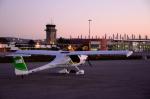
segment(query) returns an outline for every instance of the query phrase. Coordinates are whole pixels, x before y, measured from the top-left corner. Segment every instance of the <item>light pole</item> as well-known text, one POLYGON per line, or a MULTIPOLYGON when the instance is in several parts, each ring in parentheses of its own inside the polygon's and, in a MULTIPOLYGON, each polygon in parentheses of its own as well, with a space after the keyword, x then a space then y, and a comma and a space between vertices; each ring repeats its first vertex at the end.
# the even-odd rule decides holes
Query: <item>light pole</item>
POLYGON ((91 30, 90 24, 91 26, 90 22, 93 20, 89 19, 88 22, 89 20, 89 41, 90 39, 90 35, 91 33, 90 34, 91 30))
POLYGON ((88 22, 89 20, 89 51, 91 48, 91 43, 90 36, 91 32, 90 34, 91 30, 90 27, 91 29, 90 24, 91 26, 90 22, 93 20, 89 19, 88 22))

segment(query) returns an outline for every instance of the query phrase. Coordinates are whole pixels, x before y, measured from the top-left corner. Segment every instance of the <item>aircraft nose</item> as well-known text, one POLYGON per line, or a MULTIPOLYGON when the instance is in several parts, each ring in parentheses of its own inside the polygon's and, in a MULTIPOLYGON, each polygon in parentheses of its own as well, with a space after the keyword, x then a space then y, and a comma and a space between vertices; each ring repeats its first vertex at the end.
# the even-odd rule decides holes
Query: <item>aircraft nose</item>
POLYGON ((87 55, 83 55, 81 56, 82 60, 86 60, 88 56, 87 55))

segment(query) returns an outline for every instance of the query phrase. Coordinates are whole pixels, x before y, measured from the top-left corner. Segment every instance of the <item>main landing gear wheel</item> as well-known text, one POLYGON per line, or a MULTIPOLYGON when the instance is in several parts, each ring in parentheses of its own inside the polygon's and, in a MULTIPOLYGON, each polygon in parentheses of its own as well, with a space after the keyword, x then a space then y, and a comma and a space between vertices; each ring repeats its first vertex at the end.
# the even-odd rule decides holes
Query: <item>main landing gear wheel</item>
POLYGON ((84 75, 84 70, 78 70, 80 71, 76 72, 76 75, 84 75))
POLYGON ((73 73, 77 75, 83 75, 84 74, 84 70, 77 70, 79 71, 74 70, 70 70, 69 74, 70 73, 73 73))
POLYGON ((63 69, 61 70, 57 73, 64 74, 69 74, 68 70, 67 69, 63 69))

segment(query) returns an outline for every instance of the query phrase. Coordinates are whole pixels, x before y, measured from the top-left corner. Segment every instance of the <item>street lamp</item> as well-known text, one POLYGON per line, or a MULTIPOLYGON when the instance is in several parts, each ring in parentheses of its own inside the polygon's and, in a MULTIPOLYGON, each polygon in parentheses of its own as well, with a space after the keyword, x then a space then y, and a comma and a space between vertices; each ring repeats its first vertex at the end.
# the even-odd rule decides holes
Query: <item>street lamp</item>
POLYGON ((91 30, 90 29, 90 22, 93 20, 89 19, 88 22, 89 20, 89 51, 91 49, 91 45, 90 34, 91 30))
POLYGON ((91 26, 90 28, 90 22, 93 20, 89 19, 88 22, 89 20, 89 41, 90 39, 90 35, 91 29, 90 31, 91 26))

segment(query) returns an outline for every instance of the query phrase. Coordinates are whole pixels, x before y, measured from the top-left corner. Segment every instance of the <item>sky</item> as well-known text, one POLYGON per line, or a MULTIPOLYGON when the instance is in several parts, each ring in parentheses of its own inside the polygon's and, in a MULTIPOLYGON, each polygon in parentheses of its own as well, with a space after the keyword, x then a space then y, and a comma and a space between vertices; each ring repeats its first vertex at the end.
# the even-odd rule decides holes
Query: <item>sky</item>
POLYGON ((137 35, 136 36, 140 34, 144 37, 146 35, 150 36, 150 0, 0 0, 0 37, 15 37, 35 39, 45 39, 46 37, 46 32, 44 31, 46 23, 47 24, 51 24, 51 23, 56 25, 57 33, 57 38, 62 37, 66 38, 73 37, 77 37, 81 35, 82 35, 82 37, 88 36, 89 31, 89 27, 88 20, 91 19, 91 36, 104 36, 105 34, 110 35, 119 33, 120 34, 124 35, 125 33, 129 35, 133 34, 137 35))

